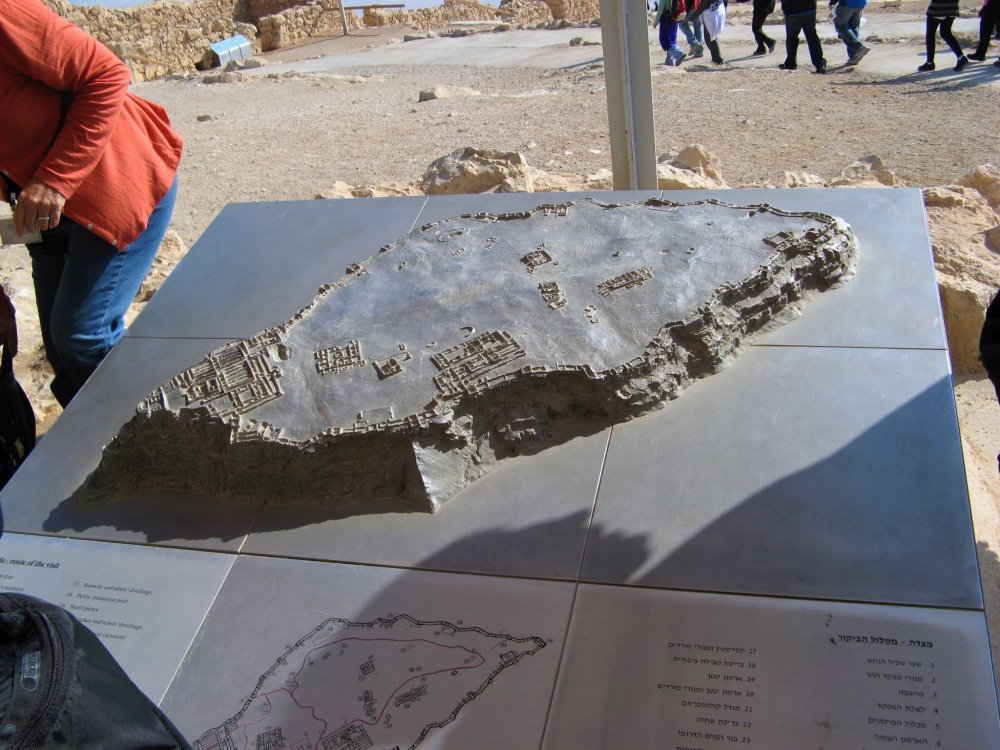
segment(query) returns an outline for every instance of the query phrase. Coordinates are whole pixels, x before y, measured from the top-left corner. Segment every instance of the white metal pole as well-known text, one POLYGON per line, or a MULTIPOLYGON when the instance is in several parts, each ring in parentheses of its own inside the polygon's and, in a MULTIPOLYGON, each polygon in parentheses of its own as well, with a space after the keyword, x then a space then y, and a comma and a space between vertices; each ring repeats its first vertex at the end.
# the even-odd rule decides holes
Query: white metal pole
POLYGON ((344 5, 345 0, 339 0, 339 6, 340 14, 343 26, 343 35, 349 35, 348 25, 346 13, 344 5))
POLYGON ((655 135, 653 113, 647 14, 645 0, 600 0, 601 21, 614 188, 618 190, 657 190, 655 135))

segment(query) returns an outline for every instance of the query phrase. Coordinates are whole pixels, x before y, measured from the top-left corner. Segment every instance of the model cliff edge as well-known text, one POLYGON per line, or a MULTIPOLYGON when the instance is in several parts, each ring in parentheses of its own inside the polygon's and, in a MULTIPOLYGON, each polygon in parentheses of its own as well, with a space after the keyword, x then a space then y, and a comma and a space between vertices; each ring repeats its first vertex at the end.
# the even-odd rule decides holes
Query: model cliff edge
POLYGON ((423 226, 348 270, 344 279, 322 286, 316 298, 284 324, 221 347, 150 394, 105 450, 99 465, 75 496, 91 508, 151 490, 180 490, 235 503, 294 503, 336 506, 378 498, 394 498, 429 513, 508 456, 536 452, 556 442, 639 416, 677 397, 690 382, 723 370, 755 336, 796 316, 809 296, 840 285, 852 277, 858 257, 857 241, 845 221, 823 214, 785 212, 766 205, 732 206, 713 200, 681 204, 656 199, 621 207, 585 200, 504 215, 467 215, 423 226))

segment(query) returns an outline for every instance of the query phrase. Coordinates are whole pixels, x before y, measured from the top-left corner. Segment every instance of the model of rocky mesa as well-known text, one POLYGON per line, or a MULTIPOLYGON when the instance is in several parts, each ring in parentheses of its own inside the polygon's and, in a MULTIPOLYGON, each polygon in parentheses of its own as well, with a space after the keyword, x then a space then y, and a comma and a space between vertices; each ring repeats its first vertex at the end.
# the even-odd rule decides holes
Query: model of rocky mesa
POLYGON ((659 199, 620 207, 587 200, 503 215, 474 214, 425 225, 348 270, 344 279, 322 286, 313 302, 280 325, 218 349, 150 394, 104 452, 101 463, 75 495, 85 506, 98 506, 149 490, 182 490, 236 503, 299 503, 337 506, 378 498, 395 498, 429 513, 508 456, 538 451, 573 434, 634 418, 679 396, 689 382, 723 370, 757 334, 796 316, 810 295, 841 285, 853 275, 858 255, 857 241, 845 221, 819 213, 790 213, 765 205, 734 207, 712 200, 680 205, 659 199))

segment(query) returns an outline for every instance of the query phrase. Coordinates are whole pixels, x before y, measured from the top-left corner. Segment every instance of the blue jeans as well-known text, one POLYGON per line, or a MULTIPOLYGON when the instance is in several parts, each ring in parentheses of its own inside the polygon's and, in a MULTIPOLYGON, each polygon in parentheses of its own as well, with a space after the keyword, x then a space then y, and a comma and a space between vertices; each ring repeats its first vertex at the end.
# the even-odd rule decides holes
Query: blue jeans
POLYGON ((804 33, 808 46, 812 63, 817 68, 826 63, 823 55, 821 43, 816 30, 816 10, 805 13, 785 16, 786 34, 786 66, 795 67, 797 63, 797 53, 800 32, 804 33))
POLYGON ((690 47, 700 46, 704 46, 704 27, 700 16, 691 22, 680 22, 680 28, 687 40, 690 47))
POLYGON ((859 38, 860 26, 864 8, 848 8, 841 1, 836 7, 834 22, 838 35, 846 45, 849 56, 853 57, 863 46, 859 38))
POLYGON ((667 18, 661 18, 659 28, 659 41, 662 49, 667 52, 677 47, 677 39, 678 23, 667 18))
POLYGON ((56 374, 50 388, 57 401, 65 407, 124 333, 124 316, 151 266, 170 221, 177 193, 177 179, 150 216, 147 229, 123 252, 65 216, 56 228, 42 232, 42 241, 27 246, 32 260, 32 273, 46 357, 56 374))

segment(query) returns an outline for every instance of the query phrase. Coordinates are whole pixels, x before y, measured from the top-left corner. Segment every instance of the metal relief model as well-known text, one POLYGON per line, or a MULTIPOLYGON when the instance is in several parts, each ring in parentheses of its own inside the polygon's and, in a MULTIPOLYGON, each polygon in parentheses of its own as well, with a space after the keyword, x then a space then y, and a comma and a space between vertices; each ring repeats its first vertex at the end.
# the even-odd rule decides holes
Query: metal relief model
POLYGON ((819 213, 782 211, 766 205, 732 206, 712 199, 683 205, 656 199, 623 207, 586 200, 506 215, 472 214, 423 226, 348 270, 340 281, 323 285, 314 301, 280 326, 223 346, 149 395, 105 451, 101 463, 75 495, 86 506, 97 506, 150 489, 174 489, 214 496, 224 501, 341 505, 374 498, 396 498, 429 513, 504 458, 537 451, 574 434, 634 418, 679 396, 688 383, 724 369, 757 334, 796 317, 808 296, 837 286, 853 276, 858 252, 855 236, 842 220, 819 213))

